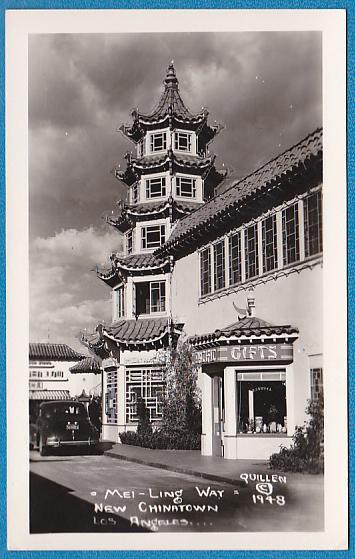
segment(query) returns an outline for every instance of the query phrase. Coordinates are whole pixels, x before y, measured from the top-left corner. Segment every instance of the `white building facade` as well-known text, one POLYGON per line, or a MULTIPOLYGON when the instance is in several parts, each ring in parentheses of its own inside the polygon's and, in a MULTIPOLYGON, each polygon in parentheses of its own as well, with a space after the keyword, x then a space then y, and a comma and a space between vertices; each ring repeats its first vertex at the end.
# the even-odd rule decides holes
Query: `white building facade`
POLYGON ((175 70, 171 63, 166 76, 163 94, 155 110, 147 116, 133 110, 133 124, 120 129, 136 145, 136 157, 128 153, 126 171, 116 171, 116 176, 127 187, 127 201, 107 220, 124 238, 124 254, 111 254, 111 268, 98 271, 98 275, 112 290, 112 325, 98 325, 95 333, 84 337, 83 342, 103 360, 103 437, 119 443, 119 433, 137 426, 137 401, 144 399, 152 421, 158 423, 161 418, 161 395, 164 388, 164 350, 175 343, 183 330, 189 337, 202 395, 202 454, 227 458, 267 458, 282 445, 289 446, 296 425, 303 424, 307 399, 318 397, 322 389, 322 130, 317 130, 246 178, 237 180, 216 169, 214 156, 209 153, 208 146, 221 127, 208 125, 206 111, 194 115, 187 110, 180 96, 175 70))

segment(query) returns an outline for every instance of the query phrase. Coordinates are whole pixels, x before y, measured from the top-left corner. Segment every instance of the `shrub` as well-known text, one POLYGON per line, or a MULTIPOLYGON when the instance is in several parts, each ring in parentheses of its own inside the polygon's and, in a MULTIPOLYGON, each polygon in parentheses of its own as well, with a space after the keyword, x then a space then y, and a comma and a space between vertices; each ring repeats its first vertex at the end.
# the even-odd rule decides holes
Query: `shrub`
POLYGON ((176 431, 174 435, 164 433, 161 429, 151 432, 141 433, 130 431, 120 433, 121 442, 124 444, 137 446, 154 449, 196 450, 200 449, 200 435, 196 433, 185 431, 186 432, 176 431))
POLYGON ((323 446, 324 440, 324 404, 322 396, 316 401, 309 401, 306 412, 310 417, 303 427, 297 427, 293 436, 293 443, 290 448, 281 447, 280 452, 272 455, 269 460, 269 464, 270 468, 293 472, 304 472, 317 474, 324 471, 324 450, 323 446))

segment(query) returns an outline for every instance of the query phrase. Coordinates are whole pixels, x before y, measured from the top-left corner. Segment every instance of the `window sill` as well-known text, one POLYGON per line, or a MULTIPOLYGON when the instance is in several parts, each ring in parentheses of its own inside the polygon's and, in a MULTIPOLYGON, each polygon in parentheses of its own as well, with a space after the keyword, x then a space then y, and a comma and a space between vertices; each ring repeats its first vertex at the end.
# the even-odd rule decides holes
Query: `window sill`
POLYGON ((269 438, 292 438, 292 436, 287 434, 288 433, 239 433, 238 432, 237 437, 248 437, 269 438))

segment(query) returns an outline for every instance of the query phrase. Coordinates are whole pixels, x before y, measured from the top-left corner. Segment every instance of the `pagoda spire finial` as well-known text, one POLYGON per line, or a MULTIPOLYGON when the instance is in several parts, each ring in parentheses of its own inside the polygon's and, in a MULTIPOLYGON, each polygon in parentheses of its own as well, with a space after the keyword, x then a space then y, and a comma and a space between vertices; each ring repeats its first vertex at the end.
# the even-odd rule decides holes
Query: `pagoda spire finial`
POLYGON ((178 85, 178 79, 177 79, 175 70, 174 65, 174 60, 171 60, 171 61, 168 67, 166 76, 164 82, 165 86, 168 87, 173 87, 178 85))

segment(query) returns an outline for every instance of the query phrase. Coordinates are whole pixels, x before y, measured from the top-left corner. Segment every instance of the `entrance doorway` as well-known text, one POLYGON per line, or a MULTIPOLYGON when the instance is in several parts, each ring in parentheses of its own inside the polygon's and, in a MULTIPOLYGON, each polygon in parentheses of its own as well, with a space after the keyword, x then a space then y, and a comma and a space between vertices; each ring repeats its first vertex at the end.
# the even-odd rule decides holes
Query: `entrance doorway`
POLYGON ((213 427, 212 450, 214 456, 224 457, 224 426, 225 418, 224 395, 224 380, 223 376, 216 375, 212 377, 213 387, 213 391, 212 395, 213 399, 213 427))

